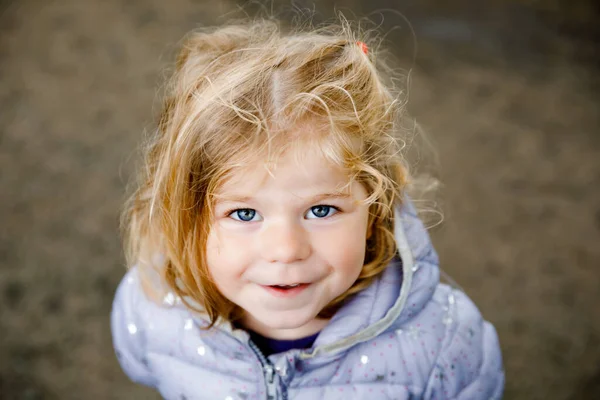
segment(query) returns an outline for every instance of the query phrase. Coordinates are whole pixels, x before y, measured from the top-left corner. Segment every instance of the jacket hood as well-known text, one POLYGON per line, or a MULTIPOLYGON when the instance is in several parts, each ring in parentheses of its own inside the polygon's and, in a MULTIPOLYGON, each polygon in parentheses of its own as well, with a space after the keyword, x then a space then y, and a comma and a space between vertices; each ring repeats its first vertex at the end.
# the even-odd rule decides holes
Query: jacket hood
POLYGON ((389 330, 395 329, 420 312, 431 298, 439 281, 439 261, 428 234, 412 203, 407 200, 395 213, 395 237, 398 249, 398 254, 380 276, 369 287, 357 294, 340 309, 317 338, 312 349, 301 354, 301 358, 311 358, 321 353, 333 354, 347 349, 357 344, 371 339, 389 330))

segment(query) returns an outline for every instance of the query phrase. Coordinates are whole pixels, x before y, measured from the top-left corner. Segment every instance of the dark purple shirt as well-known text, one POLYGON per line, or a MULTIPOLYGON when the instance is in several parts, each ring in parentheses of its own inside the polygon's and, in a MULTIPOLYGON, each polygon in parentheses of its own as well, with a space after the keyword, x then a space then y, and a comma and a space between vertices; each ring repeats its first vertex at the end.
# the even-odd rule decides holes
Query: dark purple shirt
POLYGON ((248 331, 252 340, 264 354, 267 357, 272 354, 282 353, 291 349, 301 349, 310 348, 313 344, 319 333, 303 338, 291 340, 278 340, 265 337, 253 331, 248 331))

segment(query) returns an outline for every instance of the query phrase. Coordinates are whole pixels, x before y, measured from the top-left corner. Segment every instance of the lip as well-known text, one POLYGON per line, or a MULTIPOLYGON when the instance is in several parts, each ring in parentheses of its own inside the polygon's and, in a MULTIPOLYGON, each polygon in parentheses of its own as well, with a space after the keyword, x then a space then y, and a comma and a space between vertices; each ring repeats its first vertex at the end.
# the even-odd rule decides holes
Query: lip
POLYGON ((302 283, 295 287, 287 289, 282 289, 272 286, 261 285, 267 292, 276 297, 283 298, 291 298, 297 296, 302 293, 306 289, 307 289, 310 284, 308 283, 302 283))

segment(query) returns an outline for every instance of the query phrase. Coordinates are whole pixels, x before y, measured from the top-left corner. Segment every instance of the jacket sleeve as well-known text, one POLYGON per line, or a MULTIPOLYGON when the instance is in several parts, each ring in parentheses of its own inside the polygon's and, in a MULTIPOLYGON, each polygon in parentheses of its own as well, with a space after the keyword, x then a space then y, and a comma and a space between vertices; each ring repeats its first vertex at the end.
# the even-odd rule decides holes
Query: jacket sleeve
POLYGON ((135 382, 151 387, 155 386, 154 379, 148 364, 146 356, 146 326, 142 317, 143 309, 148 301, 142 292, 136 269, 132 268, 125 276, 118 287, 113 304, 111 319, 111 328, 115 353, 122 368, 129 378, 135 382))
POLYGON ((497 334, 494 328, 490 323, 483 320, 479 311, 470 299, 462 292, 449 289, 447 312, 444 322, 448 327, 446 337, 431 374, 425 395, 425 399, 488 400, 497 400, 502 398, 504 383, 504 375, 501 352, 497 334))

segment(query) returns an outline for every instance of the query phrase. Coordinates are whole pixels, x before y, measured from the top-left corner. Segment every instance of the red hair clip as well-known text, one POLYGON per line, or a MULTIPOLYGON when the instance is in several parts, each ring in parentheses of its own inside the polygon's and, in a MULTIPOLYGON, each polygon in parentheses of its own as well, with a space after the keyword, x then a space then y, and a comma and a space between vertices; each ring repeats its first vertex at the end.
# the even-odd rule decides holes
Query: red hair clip
POLYGON ((357 41, 356 44, 358 45, 365 55, 368 55, 368 47, 365 43, 361 41, 357 41))

